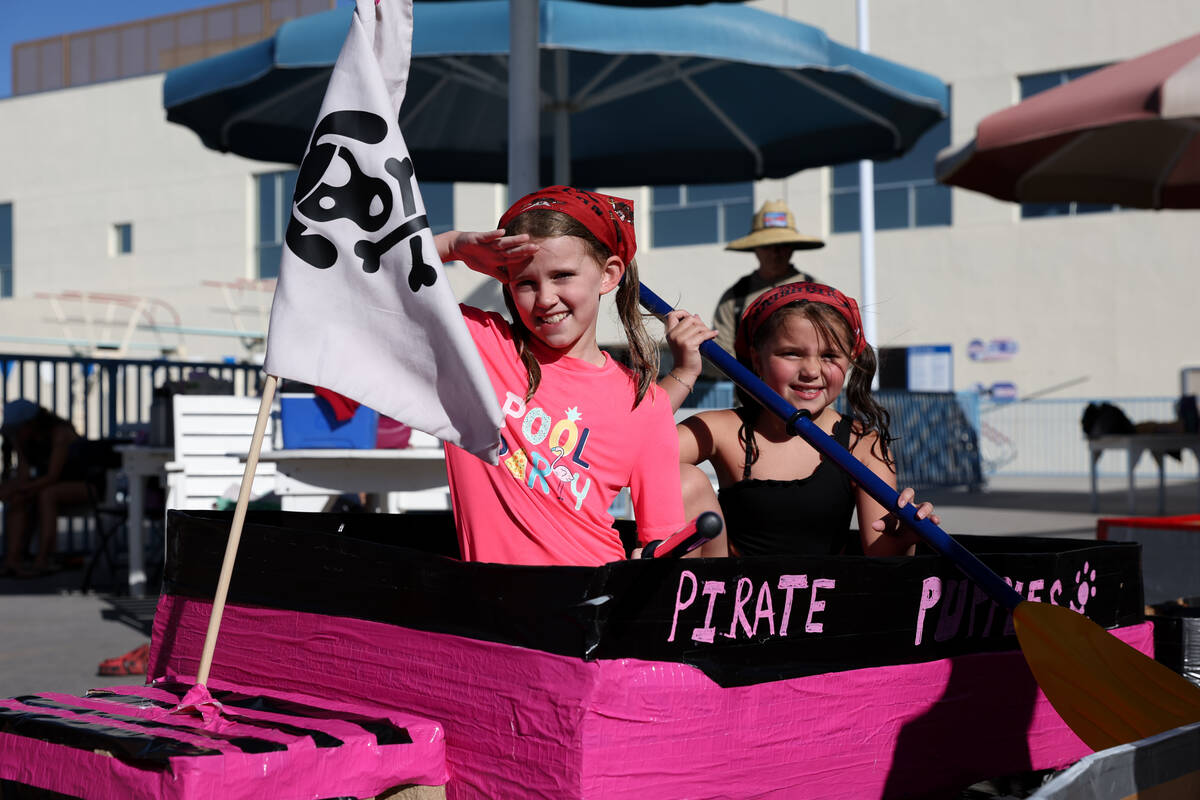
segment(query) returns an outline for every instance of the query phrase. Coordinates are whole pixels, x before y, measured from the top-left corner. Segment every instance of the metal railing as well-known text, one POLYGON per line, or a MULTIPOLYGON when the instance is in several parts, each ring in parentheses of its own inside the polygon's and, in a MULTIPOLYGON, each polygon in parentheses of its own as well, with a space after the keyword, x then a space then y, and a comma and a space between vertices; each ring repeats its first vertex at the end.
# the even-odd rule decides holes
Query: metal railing
MULTIPOLYGON (((140 439, 150 435, 151 408, 154 390, 168 383, 184 383, 202 378, 224 381, 236 395, 259 395, 262 377, 261 368, 252 364, 99 358, 18 354, 0 354, 0 402, 25 398, 68 420, 83 437, 93 439, 122 436, 140 439)), ((96 532, 91 514, 60 517, 57 553, 64 558, 86 558, 96 547, 96 532)), ((124 549, 124 543, 117 542, 117 549, 124 549)))
POLYGON ((263 375, 258 365, 237 363, 95 358, 66 356, 15 354, 0 354, 0 368, 4 372, 0 384, 0 402, 21 398, 35 402, 72 423, 84 438, 101 438, 118 435, 149 423, 153 390, 167 383, 194 380, 199 376, 230 382, 234 394, 258 396, 263 375))
MULTIPOLYGON (((1141 398, 1038 399, 1001 404, 981 403, 979 419, 980 443, 985 475, 1007 476, 1088 476, 1090 468, 1090 458, 1081 423, 1083 413, 1090 402, 1107 401, 1119 407, 1133 423, 1152 422, 1170 423, 1176 420, 1176 398, 1172 397, 1141 398)), ((1194 458, 1185 452, 1179 460, 1170 457, 1164 461, 1167 478, 1197 478, 1197 465, 1194 458)), ((1125 455, 1119 451, 1103 454, 1098 464, 1098 475, 1110 477, 1126 475, 1125 455)), ((1157 477, 1157 467, 1152 458, 1144 457, 1134 473, 1139 477, 1157 477)))
MULTIPOLYGON (((1132 422, 1174 422, 1177 415, 1175 397, 1127 398, 1037 399, 997 404, 972 391, 949 394, 882 391, 876 396, 891 414, 901 482, 917 486, 975 484, 977 471, 985 478, 995 476, 1030 477, 1088 477, 1091 460, 1081 424, 1082 414, 1090 402, 1110 402, 1122 409, 1132 422), (949 400, 952 396, 961 413, 960 417, 949 400), (965 422, 973 431, 964 430, 965 422)), ((701 408, 726 408, 733 404, 733 387, 727 382, 700 381, 689 405, 701 408)), ((1199 465, 1186 450, 1179 459, 1167 458, 1164 463, 1167 478, 1196 479, 1199 465)), ((1108 452, 1098 462, 1098 474, 1103 477, 1124 477, 1127 473, 1124 453, 1108 452)), ((1147 456, 1139 462, 1134 475, 1140 478, 1157 477, 1157 465, 1147 456)))

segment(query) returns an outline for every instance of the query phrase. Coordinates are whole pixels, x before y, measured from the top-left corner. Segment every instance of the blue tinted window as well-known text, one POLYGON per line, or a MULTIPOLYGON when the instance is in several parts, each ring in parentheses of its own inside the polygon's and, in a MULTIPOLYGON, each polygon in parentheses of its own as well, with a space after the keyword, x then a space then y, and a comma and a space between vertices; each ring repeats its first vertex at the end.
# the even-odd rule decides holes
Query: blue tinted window
POLYGON ((258 230, 257 239, 259 243, 276 241, 278 237, 276 232, 278 213, 276 198, 275 184, 277 179, 277 173, 257 175, 258 201, 258 230))
POLYGON ((426 208, 426 213, 432 233, 436 234, 453 229, 454 222, 453 217, 453 183, 428 182, 420 184, 420 192, 426 208))
POLYGON ((859 166, 857 162, 837 165, 832 168, 834 188, 851 188, 857 190, 859 183, 859 166))
POLYGON ((944 225, 951 225, 951 197, 949 192, 940 190, 946 187, 940 186, 919 186, 914 189, 913 195, 915 202, 915 223, 917 227, 944 225))
POLYGON ((909 187, 897 187, 875 190, 875 226, 877 230, 900 229, 910 227, 909 202, 909 187))
POLYGON ((1021 216, 1027 218, 1045 217, 1065 215, 1070 215, 1070 203, 1026 203, 1021 205, 1021 216))
POLYGON ((262 279, 278 278, 279 272, 280 260, 282 256, 282 246, 278 244, 260 246, 257 253, 258 265, 257 263, 258 277, 262 279))
POLYGON ((713 206, 691 208, 683 207, 673 209, 655 210, 654 215, 652 245, 656 247, 666 247, 717 242, 717 208, 713 206))
POLYGON ((132 223, 121 223, 114 226, 114 249, 116 254, 128 254, 133 252, 133 244, 132 223))
POLYGON ((1025 99, 1041 92, 1060 85, 1064 82, 1064 72, 1052 72, 1018 77, 1021 100, 1025 99))
MULTIPOLYGON (((1023 76, 1018 79, 1022 101, 1046 90, 1054 88, 1108 65, 1095 65, 1023 76)), ((1108 204, 1087 204, 1067 202, 1058 203, 1025 203, 1021 205, 1021 218, 1034 218, 1108 212, 1119 210, 1119 206, 1108 204)))
POLYGON ((664 247, 725 242, 749 232, 753 212, 753 185, 750 181, 726 184, 686 185, 652 187, 651 229, 651 246, 664 247))
POLYGON ((683 187, 678 185, 672 185, 670 186, 658 186, 652 187, 652 202, 654 206, 667 205, 678 205, 681 201, 681 194, 683 187))
POLYGON ((12 203, 0 204, 0 297, 11 297, 13 292, 13 246, 12 203))
POLYGON ((297 170, 292 170, 257 175, 258 230, 256 240, 256 256, 257 278, 277 278, 282 250, 283 237, 290 215, 297 170))
MULTIPOLYGON (((923 135, 905 155, 899 158, 875 163, 873 169, 875 216, 875 229, 882 230, 951 224, 951 189, 935 181, 933 169, 937 153, 950 144, 950 120, 948 116, 923 135)), ((831 233, 859 232, 860 228, 859 197, 859 164, 855 162, 832 167, 831 233)))
POLYGON ((852 192, 836 193, 831 196, 832 215, 831 228, 833 233, 855 232, 859 230, 860 224, 859 194, 857 188, 852 192))
POLYGON ((755 210, 751 201, 747 200, 726 202, 720 206, 721 218, 721 229, 724 233, 720 241, 727 241, 737 238, 750 231, 752 220, 755 210))
POLYGON ((692 185, 686 186, 687 200, 690 204, 743 200, 748 196, 752 196, 752 187, 745 183, 735 183, 733 184, 692 185))

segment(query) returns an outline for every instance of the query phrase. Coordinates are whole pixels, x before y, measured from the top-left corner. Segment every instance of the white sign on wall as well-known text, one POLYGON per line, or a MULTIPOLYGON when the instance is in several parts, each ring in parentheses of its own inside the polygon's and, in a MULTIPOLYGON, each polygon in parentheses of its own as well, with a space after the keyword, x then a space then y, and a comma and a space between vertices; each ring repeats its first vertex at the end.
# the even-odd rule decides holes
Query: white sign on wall
POLYGON ((949 392, 953 390, 953 366, 952 349, 950 345, 927 345, 907 347, 907 382, 909 391, 949 392))

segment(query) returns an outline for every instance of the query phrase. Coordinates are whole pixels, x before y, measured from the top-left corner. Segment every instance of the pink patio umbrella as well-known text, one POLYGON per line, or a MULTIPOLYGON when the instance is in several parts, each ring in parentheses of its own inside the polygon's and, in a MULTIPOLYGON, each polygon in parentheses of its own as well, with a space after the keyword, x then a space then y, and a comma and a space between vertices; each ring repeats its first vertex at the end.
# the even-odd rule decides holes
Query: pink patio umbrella
POLYGON ((1200 34, 1140 56, 1102 69, 987 116, 979 123, 975 140, 965 146, 944 151, 936 161, 937 180, 1015 202, 1097 202, 1140 208, 1200 208, 1200 34))

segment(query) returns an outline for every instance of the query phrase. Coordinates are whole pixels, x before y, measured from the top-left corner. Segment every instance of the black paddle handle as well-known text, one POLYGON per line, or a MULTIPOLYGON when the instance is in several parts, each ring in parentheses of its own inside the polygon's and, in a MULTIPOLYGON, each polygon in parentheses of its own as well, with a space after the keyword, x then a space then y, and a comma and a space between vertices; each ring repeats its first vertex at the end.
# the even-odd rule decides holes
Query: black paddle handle
MULTIPOLYGON (((1025 599, 998 575, 930 520, 916 518, 917 506, 911 503, 902 508, 896 508, 899 493, 817 426, 805 411, 798 410, 712 340, 700 345, 700 352, 729 378, 769 410, 785 421, 790 434, 798 435, 849 474, 853 480, 881 505, 897 515, 905 525, 916 531, 931 547, 950 560, 993 599, 1010 610, 1025 599)), ((640 284, 640 303, 651 313, 663 319, 674 309, 644 284, 640 284)))
POLYGON ((720 535, 723 525, 720 516, 711 511, 705 511, 678 531, 666 539, 653 541, 644 546, 640 557, 644 559, 679 558, 720 535))

